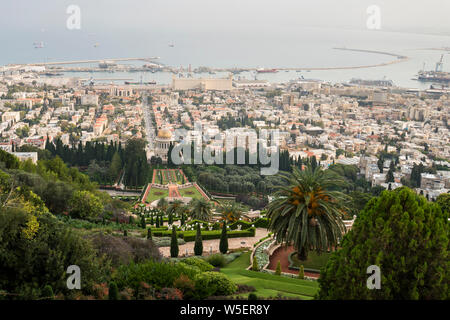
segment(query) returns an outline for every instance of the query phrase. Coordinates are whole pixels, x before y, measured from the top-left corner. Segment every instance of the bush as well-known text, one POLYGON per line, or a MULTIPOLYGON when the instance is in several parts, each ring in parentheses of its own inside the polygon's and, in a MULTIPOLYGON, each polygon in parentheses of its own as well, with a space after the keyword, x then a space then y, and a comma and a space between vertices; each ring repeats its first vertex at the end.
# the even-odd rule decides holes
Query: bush
POLYGON ((198 274, 195 279, 195 286, 197 298, 203 299, 209 296, 216 295, 225 296, 233 294, 237 289, 237 287, 225 274, 216 272, 203 272, 205 273, 198 274))
POLYGON ((242 252, 240 251, 236 251, 238 252, 235 252, 224 255, 226 260, 226 264, 229 264, 230 263, 240 256, 241 256, 242 252))
POLYGON ((183 259, 182 262, 188 265, 194 266, 198 268, 202 272, 210 271, 213 269, 213 265, 212 265, 203 259, 202 258, 192 257, 188 257, 190 258, 183 259))
POLYGON ((249 293, 248 298, 248 300, 258 300, 258 298, 256 294, 254 293, 249 293))
POLYGON ((52 300, 54 297, 54 295, 52 287, 50 285, 46 285, 43 289, 41 293, 42 297, 47 298, 45 299, 52 300))
POLYGON ((269 224, 269 222, 267 218, 260 218, 258 219, 253 223, 256 228, 268 228, 269 224))
POLYGON ((133 262, 127 265, 123 265, 117 269, 117 273, 115 274, 114 279, 120 290, 127 288, 138 288, 141 282, 147 283, 152 286, 157 290, 162 288, 171 287, 176 279, 177 279, 182 275, 184 275, 191 279, 195 278, 197 274, 200 274, 199 269, 183 263, 162 262, 150 261, 152 260, 146 262, 137 264, 133 262))
POLYGON ((111 300, 118 300, 118 288, 115 282, 111 282, 109 286, 108 295, 108 299, 111 300))
POLYGON ((159 261, 161 259, 161 255, 155 243, 151 240, 145 240, 133 237, 119 237, 98 233, 90 236, 89 238, 97 251, 97 255, 100 256, 104 255, 111 260, 113 266, 118 266, 122 264, 127 264, 132 261, 139 263, 151 259, 159 261))
POLYGON ((213 266, 216 267, 224 267, 226 264, 226 259, 223 255, 218 253, 219 254, 214 254, 207 257, 207 262, 213 266))
POLYGON ((195 283, 185 275, 182 275, 174 281, 173 287, 179 289, 183 294, 184 299, 189 300, 195 297, 195 283))

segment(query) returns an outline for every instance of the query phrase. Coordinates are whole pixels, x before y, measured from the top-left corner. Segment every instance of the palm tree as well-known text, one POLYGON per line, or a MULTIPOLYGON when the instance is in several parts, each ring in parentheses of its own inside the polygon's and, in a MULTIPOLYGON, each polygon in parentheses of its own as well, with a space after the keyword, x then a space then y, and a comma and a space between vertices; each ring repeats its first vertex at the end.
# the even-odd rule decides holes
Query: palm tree
POLYGON ((199 198, 201 199, 193 199, 189 204, 191 208, 190 213, 191 218, 194 219, 205 221, 209 221, 211 217, 212 213, 211 208, 212 210, 212 207, 210 203, 206 200, 203 198, 199 198))
POLYGON ((164 197, 160 199, 159 200, 157 204, 157 208, 164 212, 166 212, 168 205, 168 203, 165 197, 164 197))
POLYGON ((223 220, 227 221, 228 223, 232 223, 237 221, 240 220, 243 215, 243 208, 236 202, 224 202, 216 201, 217 204, 218 202, 219 208, 218 206, 218 211, 221 215, 223 220))
POLYGON ((303 261, 307 259, 308 251, 313 250, 319 253, 336 247, 346 229, 342 219, 346 209, 344 204, 348 197, 335 189, 343 187, 346 183, 340 176, 329 170, 323 170, 319 167, 312 169, 309 165, 303 172, 294 166, 293 173, 281 174, 288 184, 279 188, 274 194, 275 199, 268 204, 267 213, 270 222, 269 228, 276 236, 277 241, 286 244, 292 243, 297 248, 298 258, 303 261))
POLYGON ((174 200, 168 207, 168 211, 167 209, 168 214, 178 214, 182 206, 183 206, 183 202, 179 200, 174 200))

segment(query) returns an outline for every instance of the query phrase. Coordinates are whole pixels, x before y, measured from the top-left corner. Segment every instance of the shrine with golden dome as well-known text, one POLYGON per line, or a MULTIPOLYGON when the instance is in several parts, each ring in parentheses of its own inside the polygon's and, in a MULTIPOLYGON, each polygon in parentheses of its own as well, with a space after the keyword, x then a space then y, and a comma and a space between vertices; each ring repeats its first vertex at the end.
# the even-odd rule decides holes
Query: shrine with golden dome
POLYGON ((163 163, 167 163, 168 153, 170 144, 174 142, 172 131, 166 128, 161 128, 158 132, 157 136, 155 140, 155 155, 156 157, 160 157, 162 159, 163 163))

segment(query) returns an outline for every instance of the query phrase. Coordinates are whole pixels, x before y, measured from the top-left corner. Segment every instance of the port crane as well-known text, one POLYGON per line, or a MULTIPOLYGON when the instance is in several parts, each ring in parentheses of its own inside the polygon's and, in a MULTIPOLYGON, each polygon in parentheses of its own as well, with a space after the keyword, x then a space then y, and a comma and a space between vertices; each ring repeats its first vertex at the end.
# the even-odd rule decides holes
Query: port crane
POLYGON ((440 60, 436 63, 435 72, 443 72, 443 62, 444 54, 442 54, 440 60))

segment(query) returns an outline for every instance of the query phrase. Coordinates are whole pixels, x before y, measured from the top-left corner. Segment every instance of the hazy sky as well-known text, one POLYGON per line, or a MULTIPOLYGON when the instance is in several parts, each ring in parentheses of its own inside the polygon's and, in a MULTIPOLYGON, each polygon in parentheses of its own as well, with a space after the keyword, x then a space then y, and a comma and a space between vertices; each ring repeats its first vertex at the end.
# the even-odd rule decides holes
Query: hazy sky
POLYGON ((73 3, 81 8, 82 31, 96 33, 110 33, 119 30, 128 31, 137 29, 180 33, 193 32, 256 32, 277 31, 298 26, 304 26, 365 29, 368 16, 366 10, 369 5, 378 5, 381 10, 382 29, 412 32, 443 33, 450 35, 450 0, 444 0, 283 0, 0 0, 0 26, 3 32, 30 31, 61 32, 66 31, 66 8, 73 3))

